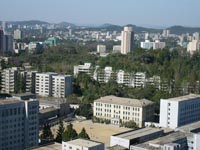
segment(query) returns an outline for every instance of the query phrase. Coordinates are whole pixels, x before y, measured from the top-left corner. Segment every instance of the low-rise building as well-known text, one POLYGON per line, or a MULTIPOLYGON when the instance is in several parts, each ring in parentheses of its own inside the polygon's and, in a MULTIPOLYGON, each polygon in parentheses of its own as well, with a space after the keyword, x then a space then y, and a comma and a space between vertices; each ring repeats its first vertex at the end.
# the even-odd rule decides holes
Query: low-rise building
POLYGON ((130 147, 130 145, 136 145, 134 144, 142 143, 146 141, 151 140, 155 138, 157 138, 163 135, 164 133, 162 129, 152 128, 143 128, 143 129, 127 131, 128 132, 123 132, 118 134, 112 135, 110 138, 110 146, 120 145, 121 146, 129 149, 130 147))
POLYGON ((82 65, 74 66, 74 76, 76 76, 80 73, 85 73, 90 75, 91 72, 90 72, 92 68, 90 67, 92 66, 91 63, 84 63, 84 65, 82 65))
POLYGON ((105 148, 104 149, 104 144, 99 142, 89 140, 81 139, 78 139, 74 140, 66 142, 62 142, 62 150, 104 150, 105 148))
POLYGON ((97 117, 97 118, 110 120, 112 124, 114 124, 119 125, 119 124, 124 122, 133 121, 140 127, 142 127, 143 126, 145 121, 152 121, 154 116, 154 103, 148 100, 144 99, 139 100, 137 99, 125 98, 113 96, 104 96, 106 97, 101 97, 101 98, 94 101, 93 112, 93 116, 97 117))
POLYGON ((194 40, 190 42, 189 43, 187 46, 187 50, 190 54, 194 54, 194 53, 199 51, 200 49, 200 40, 194 40))

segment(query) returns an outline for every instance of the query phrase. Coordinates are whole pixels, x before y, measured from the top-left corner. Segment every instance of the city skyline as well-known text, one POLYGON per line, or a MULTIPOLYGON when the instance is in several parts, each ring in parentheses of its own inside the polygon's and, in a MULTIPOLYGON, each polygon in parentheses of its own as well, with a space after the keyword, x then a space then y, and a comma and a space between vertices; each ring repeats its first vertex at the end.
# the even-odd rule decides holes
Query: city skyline
POLYGON ((132 24, 146 26, 169 27, 167 26, 178 25, 196 27, 200 26, 200 21, 198 21, 198 17, 199 11, 198 7, 200 3, 198 0, 191 1, 185 0, 178 0, 175 2, 171 0, 166 1, 162 0, 147 1, 145 0, 140 1, 134 0, 121 1, 117 2, 113 0, 107 1, 103 0, 98 2, 96 1, 88 0, 87 3, 79 0, 66 0, 68 1, 60 0, 59 2, 55 2, 51 0, 47 1, 41 1, 37 0, 33 1, 27 0, 16 1, 6 0, 2 0, 1 4, 2 8, 0 10, 0 20, 7 21, 39 20, 55 23, 64 21, 77 24, 86 25, 98 25, 106 23, 121 25, 132 24))

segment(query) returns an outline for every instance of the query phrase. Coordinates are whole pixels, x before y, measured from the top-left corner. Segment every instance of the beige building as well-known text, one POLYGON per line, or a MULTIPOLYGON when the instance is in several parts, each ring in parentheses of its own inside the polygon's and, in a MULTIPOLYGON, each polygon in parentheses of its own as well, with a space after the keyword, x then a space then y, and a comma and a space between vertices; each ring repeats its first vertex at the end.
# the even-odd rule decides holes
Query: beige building
POLYGON ((133 28, 131 27, 124 27, 124 29, 121 33, 121 53, 124 54, 131 53, 129 52, 133 51, 134 41, 134 35, 133 28))
POLYGON ((196 52, 200 50, 200 40, 193 40, 191 43, 190 41, 187 47, 187 51, 191 54, 194 54, 192 53, 196 52))
POLYGON ((94 101, 93 114, 93 116, 98 117, 96 118, 106 119, 110 120, 112 124, 114 124, 118 125, 122 122, 125 122, 133 120, 139 127, 142 127, 146 121, 152 121, 154 112, 154 103, 148 100, 144 99, 139 100, 137 99, 124 98, 113 96, 106 96, 104 97, 103 97, 94 101))

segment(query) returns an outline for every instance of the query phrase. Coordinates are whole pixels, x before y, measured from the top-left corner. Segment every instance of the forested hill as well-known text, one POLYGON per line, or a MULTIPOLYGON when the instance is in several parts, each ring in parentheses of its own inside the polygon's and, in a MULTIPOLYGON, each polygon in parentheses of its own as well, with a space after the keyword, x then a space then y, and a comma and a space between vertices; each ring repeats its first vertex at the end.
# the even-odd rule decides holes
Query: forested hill
POLYGON ((186 33, 190 33, 191 34, 195 32, 199 32, 200 34, 200 27, 191 27, 177 26, 173 26, 167 29, 171 30, 170 31, 170 33, 180 35, 186 33))

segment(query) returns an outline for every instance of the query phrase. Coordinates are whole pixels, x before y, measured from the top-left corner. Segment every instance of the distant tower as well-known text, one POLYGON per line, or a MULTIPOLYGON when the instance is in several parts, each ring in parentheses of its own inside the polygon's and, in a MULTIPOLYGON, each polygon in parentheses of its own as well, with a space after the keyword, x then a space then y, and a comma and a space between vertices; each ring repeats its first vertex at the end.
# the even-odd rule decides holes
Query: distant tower
POLYGON ((18 29, 14 31, 14 39, 16 40, 24 38, 23 37, 23 32, 19 29, 18 29))
POLYGON ((130 52, 134 50, 134 35, 133 28, 131 27, 124 27, 124 29, 121 33, 121 53, 124 54, 130 53, 130 52))
POLYGON ((3 30, 0 30, 0 56, 3 56, 4 52, 4 34, 3 30))
POLYGON ((7 27, 7 25, 5 21, 2 21, 2 29, 4 33, 6 33, 7 27))

